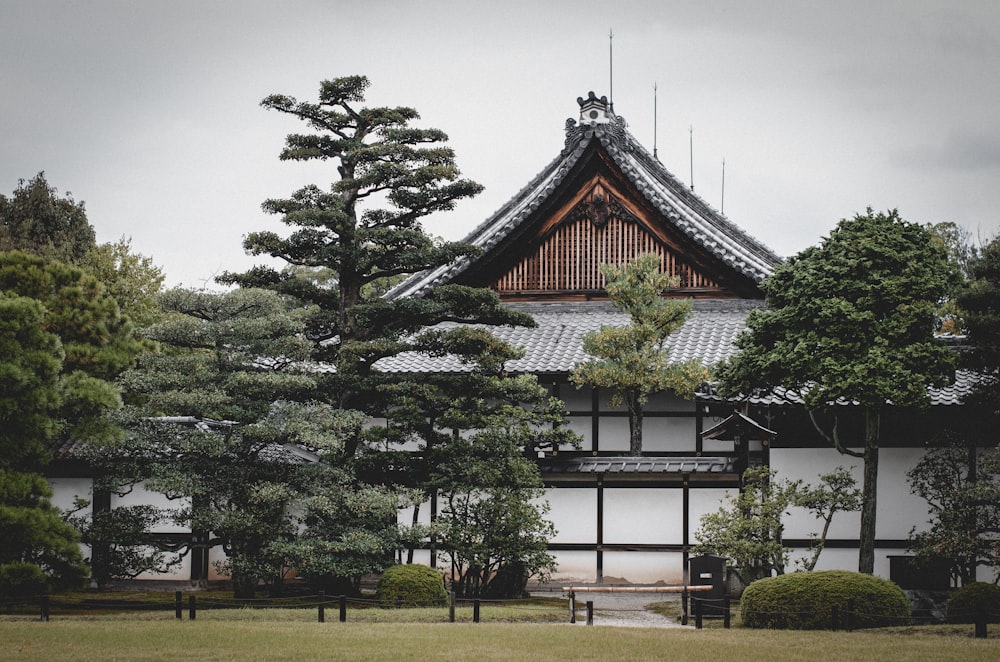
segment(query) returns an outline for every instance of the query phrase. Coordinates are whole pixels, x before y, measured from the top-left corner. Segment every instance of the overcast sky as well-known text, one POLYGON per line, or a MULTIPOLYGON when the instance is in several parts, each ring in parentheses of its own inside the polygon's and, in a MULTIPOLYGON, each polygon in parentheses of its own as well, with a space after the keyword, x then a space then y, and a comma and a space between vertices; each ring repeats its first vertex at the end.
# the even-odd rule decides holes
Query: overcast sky
POLYGON ((169 285, 210 286, 217 272, 244 270, 259 260, 242 254, 241 237, 251 231, 283 228, 259 206, 312 182, 326 188, 335 177, 333 164, 297 164, 278 161, 285 134, 305 129, 291 117, 259 108, 260 99, 275 92, 315 101, 320 80, 357 73, 370 77, 369 105, 411 105, 422 114, 421 124, 446 130, 464 175, 485 185, 485 192, 428 223, 430 233, 459 239, 514 195, 563 148, 565 118, 578 116, 577 96, 610 95, 634 135, 651 150, 654 142, 654 83, 658 88, 656 147, 667 169, 691 183, 690 141, 693 126, 693 181, 697 193, 716 208, 722 207, 722 163, 725 159, 725 214, 784 257, 817 243, 838 221, 868 207, 896 209, 915 222, 955 221, 975 234, 992 237, 1000 226, 1000 4, 994 0, 740 1, 589 1, 288 0, 280 2, 0 0, 0 191, 8 193, 43 169, 51 185, 83 202, 101 243, 131 236, 134 248, 164 268, 169 285), (609 30, 613 30, 613 78, 609 74, 609 30))

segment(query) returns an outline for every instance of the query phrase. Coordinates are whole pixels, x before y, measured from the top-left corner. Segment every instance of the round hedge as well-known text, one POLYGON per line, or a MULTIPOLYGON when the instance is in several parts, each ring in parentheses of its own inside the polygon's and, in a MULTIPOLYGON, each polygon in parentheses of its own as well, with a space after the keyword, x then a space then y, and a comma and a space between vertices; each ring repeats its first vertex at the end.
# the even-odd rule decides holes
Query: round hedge
POLYGON ((435 569, 419 564, 407 564, 405 565, 393 565, 386 569, 379 578, 376 591, 377 600, 384 606, 442 606, 447 604, 447 596, 441 574, 435 569))
POLYGON ((831 571, 801 572, 762 579, 751 583, 743 593, 741 601, 741 618, 744 626, 756 628, 797 629, 829 629, 833 627, 833 606, 839 608, 842 628, 849 602, 853 599, 854 609, 852 624, 853 628, 864 628, 910 624, 910 604, 903 591, 893 582, 870 575, 848 571, 832 570, 831 571))
POLYGON ((1000 623, 1000 589, 997 585, 980 582, 974 582, 957 589, 949 598, 946 610, 946 620, 951 623, 974 623, 978 614, 985 611, 987 623, 1000 623))

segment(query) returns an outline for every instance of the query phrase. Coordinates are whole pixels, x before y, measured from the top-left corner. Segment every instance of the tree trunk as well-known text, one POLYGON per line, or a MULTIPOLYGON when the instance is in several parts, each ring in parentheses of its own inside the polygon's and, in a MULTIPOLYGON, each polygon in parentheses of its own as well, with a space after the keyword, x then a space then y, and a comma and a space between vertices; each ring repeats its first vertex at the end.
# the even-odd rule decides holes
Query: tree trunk
POLYGON ((860 541, 859 550, 859 573, 874 574, 876 521, 878 464, 879 454, 879 412, 870 409, 865 411, 865 425, 864 474, 862 492, 863 501, 861 515, 860 541))
POLYGON ((639 456, 643 455, 642 446, 643 408, 639 401, 638 396, 630 394, 626 396, 626 402, 629 414, 629 431, 630 433, 629 456, 639 456))

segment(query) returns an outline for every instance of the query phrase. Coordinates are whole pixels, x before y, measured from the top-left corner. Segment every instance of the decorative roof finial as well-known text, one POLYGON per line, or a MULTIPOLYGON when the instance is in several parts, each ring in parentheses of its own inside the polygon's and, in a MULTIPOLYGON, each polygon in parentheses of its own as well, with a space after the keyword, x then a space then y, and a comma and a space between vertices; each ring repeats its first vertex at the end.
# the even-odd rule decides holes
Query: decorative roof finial
POLYGON ((598 98, 594 92, 590 91, 587 98, 578 97, 577 101, 580 106, 580 124, 593 126, 599 124, 606 124, 612 121, 613 114, 610 109, 607 97, 603 96, 598 98))

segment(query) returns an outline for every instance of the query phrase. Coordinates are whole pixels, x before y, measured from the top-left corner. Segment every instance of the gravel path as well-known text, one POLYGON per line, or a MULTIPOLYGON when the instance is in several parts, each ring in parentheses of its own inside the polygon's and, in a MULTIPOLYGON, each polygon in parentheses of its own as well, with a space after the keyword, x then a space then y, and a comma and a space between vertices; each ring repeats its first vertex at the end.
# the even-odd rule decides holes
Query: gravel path
MULTIPOLYGON (((671 599, 667 594, 647 593, 588 593, 577 593, 577 625, 586 625, 585 605, 587 601, 594 601, 594 626, 662 628, 689 627, 680 625, 679 621, 661 615, 646 609, 647 604, 667 601, 671 599)), ((553 593, 551 594, 565 597, 563 593, 553 593)))

